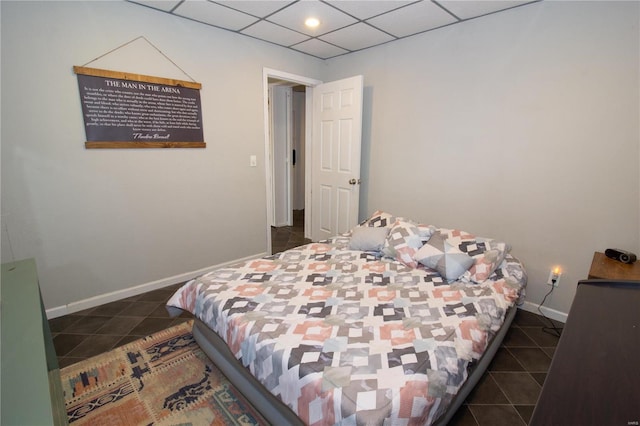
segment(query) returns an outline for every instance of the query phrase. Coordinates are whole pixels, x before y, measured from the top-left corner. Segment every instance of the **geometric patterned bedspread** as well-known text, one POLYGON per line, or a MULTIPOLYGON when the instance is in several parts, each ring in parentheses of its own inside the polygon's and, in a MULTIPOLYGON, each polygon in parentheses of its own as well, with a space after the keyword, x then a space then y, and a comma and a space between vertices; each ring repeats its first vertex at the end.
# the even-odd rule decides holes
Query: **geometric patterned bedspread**
POLYGON ((266 388, 285 403, 308 425, 398 425, 431 424, 443 414, 466 378, 469 363, 479 358, 493 335, 501 326, 507 309, 517 301, 526 280, 522 265, 509 254, 490 279, 480 284, 459 282, 447 283, 435 272, 423 267, 411 268, 398 261, 347 248, 348 237, 340 236, 323 243, 313 243, 281 253, 213 271, 186 284, 168 301, 168 306, 190 311, 222 337, 235 355, 266 388))

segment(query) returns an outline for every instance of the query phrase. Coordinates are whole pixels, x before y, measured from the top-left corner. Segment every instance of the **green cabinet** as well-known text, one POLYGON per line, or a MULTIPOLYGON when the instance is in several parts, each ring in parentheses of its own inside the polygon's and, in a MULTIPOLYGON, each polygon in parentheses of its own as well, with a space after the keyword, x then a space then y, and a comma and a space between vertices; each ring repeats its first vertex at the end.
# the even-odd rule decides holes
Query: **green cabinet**
POLYGON ((2 264, 0 287, 0 393, 1 397, 0 420, 1 425, 68 425, 64 404, 64 399, 55 351, 41 297, 35 263, 33 259, 2 264))

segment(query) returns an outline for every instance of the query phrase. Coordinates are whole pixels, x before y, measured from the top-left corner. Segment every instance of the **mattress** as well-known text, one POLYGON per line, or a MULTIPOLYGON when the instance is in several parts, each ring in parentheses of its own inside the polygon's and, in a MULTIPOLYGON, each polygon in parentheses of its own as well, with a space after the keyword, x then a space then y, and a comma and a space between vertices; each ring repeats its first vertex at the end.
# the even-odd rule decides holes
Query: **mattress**
POLYGON ((489 278, 480 283, 460 281, 447 282, 438 272, 421 266, 412 267, 376 252, 349 250, 349 236, 339 236, 321 243, 313 243, 275 255, 248 261, 214 271, 187 283, 168 301, 169 308, 189 311, 225 341, 231 352, 262 386, 281 401, 307 425, 355 424, 374 425, 431 424, 445 413, 466 379, 469 367, 480 359, 489 342, 503 324, 506 311, 518 301, 527 279, 520 261, 508 254, 489 278))

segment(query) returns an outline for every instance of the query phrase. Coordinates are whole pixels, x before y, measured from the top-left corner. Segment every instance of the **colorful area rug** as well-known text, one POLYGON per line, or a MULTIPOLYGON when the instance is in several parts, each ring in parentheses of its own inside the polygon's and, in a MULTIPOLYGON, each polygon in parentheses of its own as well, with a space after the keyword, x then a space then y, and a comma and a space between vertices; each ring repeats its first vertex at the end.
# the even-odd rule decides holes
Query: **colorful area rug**
POLYGON ((61 369, 61 376, 69 422, 73 425, 236 425, 266 425, 267 423, 233 386, 200 349, 191 333, 192 322, 190 321, 118 348, 109 352, 61 369))

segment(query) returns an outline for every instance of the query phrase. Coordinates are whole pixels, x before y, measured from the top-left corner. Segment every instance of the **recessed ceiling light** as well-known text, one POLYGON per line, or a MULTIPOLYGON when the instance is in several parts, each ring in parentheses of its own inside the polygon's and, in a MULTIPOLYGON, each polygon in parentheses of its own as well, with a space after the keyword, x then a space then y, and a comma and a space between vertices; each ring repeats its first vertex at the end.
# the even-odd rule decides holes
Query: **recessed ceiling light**
POLYGON ((313 28, 317 27, 320 23, 320 21, 316 18, 311 17, 306 19, 305 24, 308 27, 313 28))

